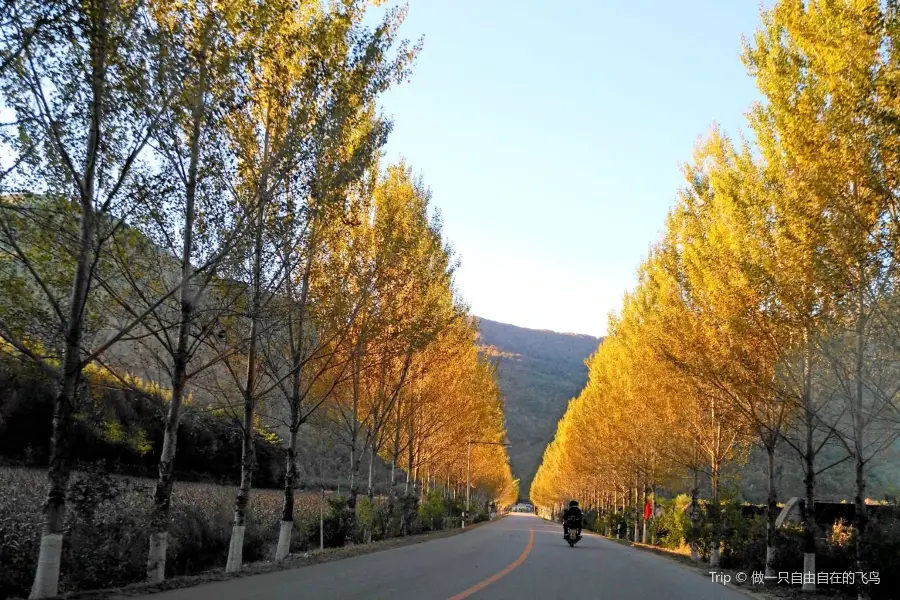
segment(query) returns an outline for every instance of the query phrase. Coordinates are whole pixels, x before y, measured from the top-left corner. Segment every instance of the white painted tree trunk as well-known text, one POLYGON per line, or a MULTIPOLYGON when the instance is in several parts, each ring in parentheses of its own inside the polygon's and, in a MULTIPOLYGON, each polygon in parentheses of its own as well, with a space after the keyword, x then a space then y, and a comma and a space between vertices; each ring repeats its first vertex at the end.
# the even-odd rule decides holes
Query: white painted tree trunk
POLYGON ((691 543, 690 547, 691 555, 691 560, 694 562, 699 562, 700 559, 699 554, 698 547, 696 543, 691 543))
POLYGON ((804 553, 803 565, 804 577, 804 582, 802 586, 802 592, 815 592, 816 588, 815 580, 816 566, 816 553, 804 553))
POLYGON ((769 546, 766 550, 766 562, 765 577, 767 578, 776 577, 774 566, 775 554, 775 547, 769 546))
POLYGON ((370 450, 370 456, 368 468, 367 491, 367 496, 371 502, 374 498, 374 465, 376 452, 373 440, 373 446, 370 450))
POLYGON ((775 471, 775 458, 776 442, 773 441, 766 444, 768 462, 767 467, 767 482, 768 492, 767 496, 766 551, 765 576, 767 580, 776 576, 774 565, 776 532, 776 525, 778 512, 777 505, 776 480, 775 471))
POLYGON ((168 534, 165 531, 151 534, 149 547, 147 568, 148 582, 153 583, 158 583, 164 580, 165 576, 165 570, 168 534))
POLYGON ((233 525, 228 557, 225 570, 229 573, 238 571, 242 563, 242 553, 245 529, 245 526, 239 525, 233 525))
POLYGON ((62 534, 50 534, 42 536, 40 546, 38 563, 31 593, 29 598, 36 599, 56 596, 58 592, 58 582, 60 570, 63 538, 62 534))
POLYGON ((712 546, 710 550, 710 554, 709 567, 718 567, 720 563, 720 556, 719 541, 714 539, 712 546))
POLYGON ((278 545, 277 545, 275 557, 276 560, 282 560, 288 556, 290 552, 291 541, 293 525, 293 521, 281 521, 280 525, 278 545))

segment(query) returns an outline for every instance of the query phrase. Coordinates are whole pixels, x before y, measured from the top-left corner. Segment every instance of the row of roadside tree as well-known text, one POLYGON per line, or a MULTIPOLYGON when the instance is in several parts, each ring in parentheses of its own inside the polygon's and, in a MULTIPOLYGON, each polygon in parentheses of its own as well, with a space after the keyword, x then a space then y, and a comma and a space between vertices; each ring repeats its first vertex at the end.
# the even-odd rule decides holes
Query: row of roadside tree
MULTIPOLYGON (((241 464, 226 571, 239 570, 251 496, 257 435, 278 434, 285 447, 284 506, 276 559, 289 553, 297 469, 296 446, 304 423, 317 416, 330 420, 350 454, 348 512, 353 519, 361 488, 373 496, 372 473, 377 455, 391 464, 390 503, 424 485, 457 494, 466 482, 466 440, 502 441, 506 433, 493 367, 478 355, 475 323, 453 287, 455 261, 425 187, 404 163, 385 167, 379 161, 392 124, 377 111, 381 93, 408 77, 419 46, 398 39, 403 9, 372 16, 367 2, 93 0, 89 2, 10 0, 0 13, 0 143, 3 147, 0 196, 0 342, 7 358, 31 365, 56 384, 43 533, 31 596, 37 598, 57 595, 72 457, 69 440, 74 420, 100 379, 163 400, 165 415, 149 529, 147 576, 152 583, 164 579, 179 425, 186 407, 200 406, 232 415, 240 430, 241 464), (403 490, 397 485, 400 469, 407 474, 403 490)), ((491 446, 472 454, 472 481, 479 496, 503 502, 518 495, 502 446, 491 446)))
MULTIPOLYGON (((852 464, 854 476, 844 489, 855 504, 852 539, 857 571, 865 571, 869 528, 866 491, 870 467, 900 436, 900 308, 898 256, 900 245, 900 122, 897 117, 900 13, 894 3, 780 0, 763 12, 761 26, 745 46, 743 58, 764 99, 746 114, 752 138, 736 145, 716 127, 698 144, 693 160, 683 168, 686 182, 658 240, 640 268, 637 288, 625 296, 622 309, 610 318, 609 335, 589 362, 590 380, 580 396, 571 402, 530 490, 534 503, 548 508, 572 497, 595 497, 597 506, 644 505, 647 492, 685 476, 694 483, 689 513, 693 526, 692 553, 696 559, 701 516, 699 492, 701 476, 709 490, 710 567, 719 564, 722 469, 739 462, 754 448, 765 454, 768 479, 766 575, 773 576, 779 496, 776 487, 779 452, 786 447, 802 462, 805 483, 804 572, 815 573, 818 538, 814 512, 817 476, 835 465, 826 456, 852 464)), ((815 588, 815 576, 805 579, 804 589, 815 588)))

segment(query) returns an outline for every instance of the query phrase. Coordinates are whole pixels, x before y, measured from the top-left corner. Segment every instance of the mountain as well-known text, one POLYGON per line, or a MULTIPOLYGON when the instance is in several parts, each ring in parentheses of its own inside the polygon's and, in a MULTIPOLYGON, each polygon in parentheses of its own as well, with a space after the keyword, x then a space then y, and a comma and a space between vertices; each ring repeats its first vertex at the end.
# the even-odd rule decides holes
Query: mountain
POLYGON ((509 453, 513 475, 520 479, 520 498, 528 498, 530 484, 541 461, 544 450, 555 434, 557 423, 564 413, 569 400, 580 393, 587 380, 587 369, 584 362, 597 348, 601 340, 593 336, 523 328, 486 319, 479 318, 482 351, 497 364, 499 384, 504 395, 505 412, 510 444, 509 453))

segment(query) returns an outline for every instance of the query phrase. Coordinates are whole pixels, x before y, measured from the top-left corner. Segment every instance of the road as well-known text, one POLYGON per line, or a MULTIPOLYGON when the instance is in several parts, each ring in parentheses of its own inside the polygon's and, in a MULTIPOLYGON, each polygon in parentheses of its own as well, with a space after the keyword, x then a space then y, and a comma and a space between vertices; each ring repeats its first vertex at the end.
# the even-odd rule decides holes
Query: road
POLYGON ((585 536, 575 548, 570 548, 562 538, 561 527, 530 515, 513 513, 508 517, 459 535, 351 558, 292 570, 231 580, 145 596, 147 600, 301 600, 313 599, 358 600, 395 599, 434 600, 492 599, 503 600, 540 599, 590 599, 747 600, 748 596, 719 584, 666 558, 594 536, 585 536))

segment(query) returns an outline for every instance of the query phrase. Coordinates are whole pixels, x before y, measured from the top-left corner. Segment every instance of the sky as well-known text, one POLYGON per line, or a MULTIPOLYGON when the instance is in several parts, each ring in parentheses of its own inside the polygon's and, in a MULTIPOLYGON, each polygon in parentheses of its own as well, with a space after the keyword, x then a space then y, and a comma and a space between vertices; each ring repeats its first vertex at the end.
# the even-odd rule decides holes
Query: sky
POLYGON ((716 122, 735 138, 745 129, 745 112, 760 97, 740 58, 743 35, 751 36, 760 22, 759 0, 645 0, 641 3, 616 0, 410 0, 402 37, 425 40, 409 81, 385 93, 381 110, 395 122, 386 150, 388 161, 403 159, 423 177, 443 218, 445 235, 462 261, 456 280, 462 296, 477 316, 531 328, 604 335, 609 312, 620 308, 623 294, 635 286, 637 269, 661 231, 682 182, 681 165, 691 159, 695 142, 716 122))

